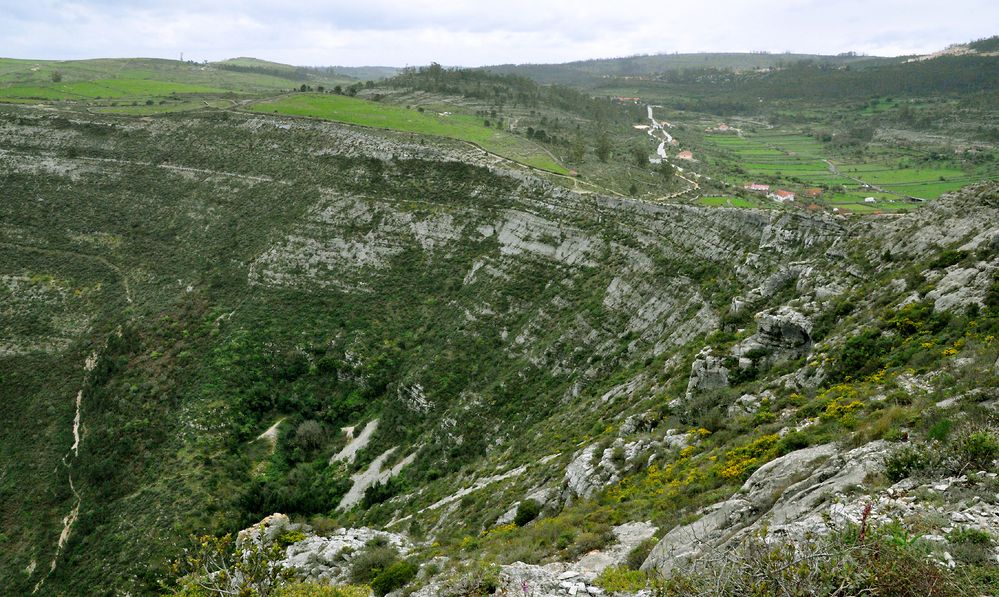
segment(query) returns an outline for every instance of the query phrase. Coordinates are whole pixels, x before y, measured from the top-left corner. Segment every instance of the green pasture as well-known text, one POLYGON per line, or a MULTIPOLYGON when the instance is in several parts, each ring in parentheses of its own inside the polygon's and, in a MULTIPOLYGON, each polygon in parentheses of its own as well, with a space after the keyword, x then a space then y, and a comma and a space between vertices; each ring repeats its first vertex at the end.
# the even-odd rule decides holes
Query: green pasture
POLYGON ((371 127, 445 137, 474 143, 486 150, 530 166, 561 174, 569 173, 540 147, 524 138, 486 126, 482 118, 461 114, 439 115, 430 111, 420 112, 416 110, 338 95, 298 93, 272 100, 267 100, 253 104, 249 109, 259 112, 267 112, 318 118, 371 127))
POLYGON ((105 98, 116 99, 130 97, 160 97, 177 94, 214 93, 227 93, 224 89, 206 86, 164 81, 133 79, 105 79, 70 83, 54 83, 47 85, 13 86, 0 88, 0 98, 12 98, 54 100, 87 100, 105 98))

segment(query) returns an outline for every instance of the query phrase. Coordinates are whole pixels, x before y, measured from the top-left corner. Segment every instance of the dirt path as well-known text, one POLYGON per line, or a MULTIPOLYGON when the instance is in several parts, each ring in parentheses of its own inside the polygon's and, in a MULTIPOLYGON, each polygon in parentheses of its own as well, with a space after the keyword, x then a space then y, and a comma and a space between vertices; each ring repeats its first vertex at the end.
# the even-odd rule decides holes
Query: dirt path
MULTIPOLYGON (((42 587, 51 573, 56 570, 58 562, 78 518, 82 501, 82 497, 75 487, 72 472, 72 461, 79 457, 79 448, 82 442, 80 430, 82 415, 83 389, 79 389, 75 399, 75 414, 72 426, 73 443, 62 459, 62 463, 68 470, 68 484, 76 501, 70 511, 62 520, 63 527, 58 538, 55 552, 45 575, 35 584, 32 593, 37 593, 42 587)), ((86 386, 91 373, 96 367, 99 352, 94 351, 84 360, 84 372, 82 385, 86 386)))

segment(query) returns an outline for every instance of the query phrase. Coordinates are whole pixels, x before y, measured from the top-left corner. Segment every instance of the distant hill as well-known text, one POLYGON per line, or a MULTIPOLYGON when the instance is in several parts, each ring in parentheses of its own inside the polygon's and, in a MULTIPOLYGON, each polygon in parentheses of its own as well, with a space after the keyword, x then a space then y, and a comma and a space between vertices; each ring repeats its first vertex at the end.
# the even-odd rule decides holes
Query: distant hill
POLYGON ((362 80, 372 80, 377 81, 392 77, 399 73, 401 69, 396 67, 386 66, 361 66, 357 67, 339 66, 324 67, 341 76, 350 77, 362 80))
POLYGON ((351 82, 347 77, 333 73, 323 73, 304 68, 251 58, 242 57, 214 63, 203 63, 153 58, 110 58, 64 61, 30 60, 0 58, 0 90, 8 90, 2 96, 18 96, 17 89, 24 89, 32 97, 47 97, 53 94, 79 95, 75 87, 66 92, 66 85, 88 82, 127 81, 152 81, 234 91, 268 91, 286 89, 304 82, 321 85, 351 82))
POLYGON ((666 54, 642 55, 617 58, 585 60, 560 64, 508 64, 482 67, 491 72, 526 76, 543 83, 584 84, 602 78, 636 76, 690 69, 725 69, 740 72, 768 69, 806 60, 825 65, 836 66, 894 62, 899 59, 862 56, 853 53, 834 56, 808 54, 732 53, 695 53, 691 54, 666 54))

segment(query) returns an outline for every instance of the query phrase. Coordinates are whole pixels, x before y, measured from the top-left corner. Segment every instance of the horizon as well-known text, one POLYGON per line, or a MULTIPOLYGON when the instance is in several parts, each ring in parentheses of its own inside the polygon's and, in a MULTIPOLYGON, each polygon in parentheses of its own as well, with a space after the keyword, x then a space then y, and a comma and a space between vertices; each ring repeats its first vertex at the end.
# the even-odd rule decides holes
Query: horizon
POLYGON ((361 7, 339 0, 321 6, 306 0, 287 0, 278 10, 263 0, 214 2, 209 6, 186 0, 164 7, 148 0, 82 0, 62 7, 47 2, 32 6, 3 0, 6 17, 0 25, 0 45, 9 58, 32 60, 80 60, 114 57, 141 57, 215 62, 241 56, 300 66, 414 66, 435 62, 455 67, 476 67, 509 64, 554 64, 647 55, 745 53, 837 55, 853 51, 861 55, 889 57, 927 54, 996 34, 992 25, 999 21, 999 5, 985 0, 957 0, 942 8, 937 3, 888 0, 872 3, 859 0, 818 1, 760 0, 749 5, 733 0, 715 0, 694 7, 682 4, 650 10, 643 2, 628 0, 610 6, 599 4, 576 5, 566 0, 551 0, 542 3, 512 0, 504 11, 456 0, 428 4, 387 0, 372 0, 361 7))
POLYGON ((500 62, 477 65, 443 64, 435 60, 420 64, 383 64, 369 63, 352 65, 342 64, 311 64, 282 62, 265 57, 245 54, 230 56, 216 60, 199 60, 188 57, 176 57, 145 55, 95 56, 79 58, 48 58, 5 56, 0 56, 1 59, 26 61, 55 62, 66 62, 96 60, 160 60, 199 64, 204 63, 211 64, 246 59, 287 66, 307 68, 394 68, 421 67, 436 63, 445 68, 481 68, 493 66, 528 66, 559 65, 586 62, 620 60, 643 57, 691 55, 778 55, 835 57, 850 54, 866 58, 895 58, 930 54, 992 36, 985 37, 954 42, 924 53, 908 54, 872 54, 848 50, 837 53, 815 53, 793 50, 787 50, 778 52, 765 50, 700 51, 678 52, 644 52, 615 56, 600 56, 576 58, 562 62, 500 62))

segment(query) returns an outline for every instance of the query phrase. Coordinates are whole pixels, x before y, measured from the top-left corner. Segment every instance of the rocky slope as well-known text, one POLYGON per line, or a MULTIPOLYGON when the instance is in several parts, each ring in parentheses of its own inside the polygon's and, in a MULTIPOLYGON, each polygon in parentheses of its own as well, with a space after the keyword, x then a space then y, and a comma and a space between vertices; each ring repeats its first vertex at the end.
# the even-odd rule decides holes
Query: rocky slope
MULTIPOLYGON (((7 108, 0 112, 0 228, 8 321, 0 341, 5 392, 2 408, 2 574, 16 587, 72 593, 107 584, 117 590, 148 591, 163 577, 162 561, 181 552, 185 533, 234 531, 277 511, 322 528, 289 546, 284 563, 312 579, 344 580, 343 547, 358 549, 381 532, 407 557, 437 566, 411 587, 429 595, 452 589, 461 562, 495 561, 507 591, 529 584, 543 594, 598 592, 595 579, 655 532, 661 540, 644 565, 661 571, 764 530, 789 536, 816 529, 830 508, 852 520, 866 492, 889 501, 927 485, 877 485, 880 462, 906 434, 926 434, 918 410, 954 398, 957 412, 987 412, 996 357, 993 326, 999 219, 995 185, 969 190, 906 216, 860 220, 783 210, 722 210, 579 195, 503 165, 465 145, 316 122, 223 112, 141 120, 7 108), (522 527, 513 524, 519 502, 539 503, 541 518, 522 527), (57 465, 72 444, 72 488, 57 465), (95 373, 80 381, 82 362, 97 348, 95 373), (71 530, 57 523, 78 507, 71 530), (367 428, 363 443, 344 447, 367 428), (35 436, 43 448, 24 452, 35 436)), ((945 505, 944 511, 970 516, 971 506, 945 505)), ((983 482, 954 475, 950 487, 983 482)), ((945 417, 957 428, 966 414, 945 417)))

